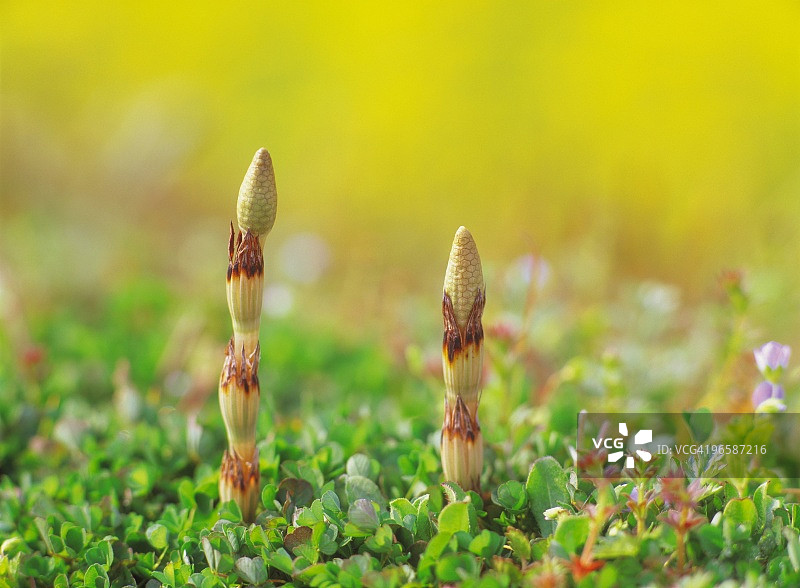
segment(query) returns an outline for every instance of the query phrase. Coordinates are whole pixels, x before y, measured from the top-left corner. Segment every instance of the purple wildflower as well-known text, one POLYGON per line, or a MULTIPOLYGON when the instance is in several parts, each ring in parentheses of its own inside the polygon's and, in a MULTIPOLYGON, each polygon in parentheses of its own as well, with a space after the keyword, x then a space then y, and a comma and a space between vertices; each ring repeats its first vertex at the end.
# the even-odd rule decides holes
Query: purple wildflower
POLYGON ((785 395, 783 387, 781 385, 772 383, 767 381, 762 381, 755 389, 752 395, 752 402, 754 407, 758 407, 760 404, 769 399, 773 399, 782 400, 785 395))
POLYGON ((637 502, 638 502, 639 489, 638 486, 634 486, 634 487, 629 496, 632 501, 637 502))
POLYGON ((759 370, 766 378, 773 372, 787 367, 791 352, 791 347, 779 344, 773 340, 754 350, 754 357, 759 370))

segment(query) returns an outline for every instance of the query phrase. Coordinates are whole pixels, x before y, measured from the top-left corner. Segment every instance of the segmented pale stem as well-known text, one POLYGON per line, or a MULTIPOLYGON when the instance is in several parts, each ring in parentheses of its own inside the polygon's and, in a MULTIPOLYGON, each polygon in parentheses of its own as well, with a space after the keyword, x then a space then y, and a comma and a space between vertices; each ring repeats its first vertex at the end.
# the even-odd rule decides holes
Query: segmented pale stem
POLYGON ((240 233, 234 237, 232 224, 229 242, 229 265, 227 275, 227 296, 234 332, 234 347, 237 354, 242 352, 249 357, 254 351, 258 343, 263 295, 263 280, 264 266, 262 249, 257 236, 250 232, 240 233))
POLYGON ((240 456, 233 450, 225 450, 221 467, 219 490, 221 502, 226 502, 232 500, 238 504, 242 513, 243 521, 253 521, 260 496, 260 481, 259 454, 256 448, 253 455, 249 460, 240 456))
POLYGON ((260 349, 258 344, 251 355, 237 354, 234 350, 233 339, 226 349, 226 355, 219 385, 219 395, 220 407, 228 436, 229 448, 245 459, 251 459, 255 451, 255 437, 260 397, 259 383, 257 374, 260 349))

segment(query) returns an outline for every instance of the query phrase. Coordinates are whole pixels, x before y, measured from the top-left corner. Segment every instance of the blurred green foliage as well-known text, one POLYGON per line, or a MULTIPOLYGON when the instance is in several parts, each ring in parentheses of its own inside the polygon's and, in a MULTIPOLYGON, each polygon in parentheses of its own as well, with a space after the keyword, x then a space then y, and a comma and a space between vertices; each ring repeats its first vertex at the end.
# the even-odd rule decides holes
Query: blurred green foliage
MULTIPOLYGON (((262 409, 257 427, 264 487, 256 525, 245 526, 235 503, 218 504, 218 464, 226 436, 214 394, 228 317, 207 315, 197 336, 192 311, 160 282, 133 283, 115 292, 84 317, 58 311, 40 315, 31 328, 36 345, 15 349, 5 327, 0 342, 0 586, 156 586, 324 585, 373 586, 427 585, 505 586, 556 581, 574 586, 645 585, 684 581, 696 586, 794 584, 800 579, 800 516, 795 491, 777 480, 762 484, 746 478, 688 484, 686 480, 652 478, 603 483, 575 475, 575 415, 579 409, 654 410, 693 406, 706 390, 705 400, 721 410, 748 410, 749 389, 758 381, 751 354, 738 346, 755 335, 741 299, 733 298, 693 310, 680 307, 663 284, 642 284, 613 305, 586 309, 539 290, 534 314, 525 306, 533 297, 514 288, 496 294, 505 301, 502 323, 487 323, 487 374, 479 416, 486 441, 483 493, 465 492, 452 483, 442 483, 438 444, 442 399, 439 342, 412 344, 399 356, 378 341, 358 341, 339 331, 308 327, 286 319, 266 322, 262 331, 262 409), (549 335, 557 324, 564 337, 549 335)), ((796 408, 798 371, 787 372, 787 403, 796 408)), ((786 441, 777 451, 792 452, 797 443, 786 441)), ((749 299, 739 283, 729 290, 749 299)))

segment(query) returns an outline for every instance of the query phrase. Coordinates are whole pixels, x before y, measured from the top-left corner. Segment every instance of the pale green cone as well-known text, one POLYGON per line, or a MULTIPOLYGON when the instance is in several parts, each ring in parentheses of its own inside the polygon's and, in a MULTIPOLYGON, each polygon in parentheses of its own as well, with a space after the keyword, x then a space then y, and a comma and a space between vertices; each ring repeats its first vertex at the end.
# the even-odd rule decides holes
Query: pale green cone
POLYGON ((262 247, 266 236, 274 225, 277 209, 277 196, 274 173, 271 157, 266 149, 262 148, 257 151, 241 185, 237 205, 237 215, 239 228, 242 233, 249 231, 260 238, 262 247))
POLYGON ((457 231, 454 238, 444 280, 444 292, 448 294, 452 300, 454 315, 459 328, 465 329, 477 294, 484 291, 485 287, 480 257, 474 240, 471 233, 462 225, 457 231))
POLYGON ((456 482, 464 489, 479 491, 483 460, 482 436, 477 419, 480 391, 483 357, 483 332, 481 319, 485 301, 485 287, 480 259, 474 240, 466 228, 460 227, 455 236, 445 276, 442 311, 444 326, 443 349, 443 366, 445 385, 445 414, 441 445, 443 470, 446 480, 456 482))

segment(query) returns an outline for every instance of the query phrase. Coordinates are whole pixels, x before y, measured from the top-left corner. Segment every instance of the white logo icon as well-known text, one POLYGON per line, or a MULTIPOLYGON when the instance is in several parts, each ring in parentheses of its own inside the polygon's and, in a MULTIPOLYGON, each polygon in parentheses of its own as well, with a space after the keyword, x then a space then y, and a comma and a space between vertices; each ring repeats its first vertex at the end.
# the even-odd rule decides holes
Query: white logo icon
MULTIPOLYGON (((634 445, 644 445, 652 442, 652 430, 639 430, 634 437, 634 445)), ((648 462, 653 458, 650 452, 640 449, 635 449, 635 455, 645 462, 648 462)), ((625 451, 619 451, 608 454, 608 463, 616 463, 625 455, 625 451)), ((624 467, 630 469, 634 467, 634 455, 627 455, 624 467)), ((627 423, 619 423, 619 433, 627 438, 628 435, 627 423)))

